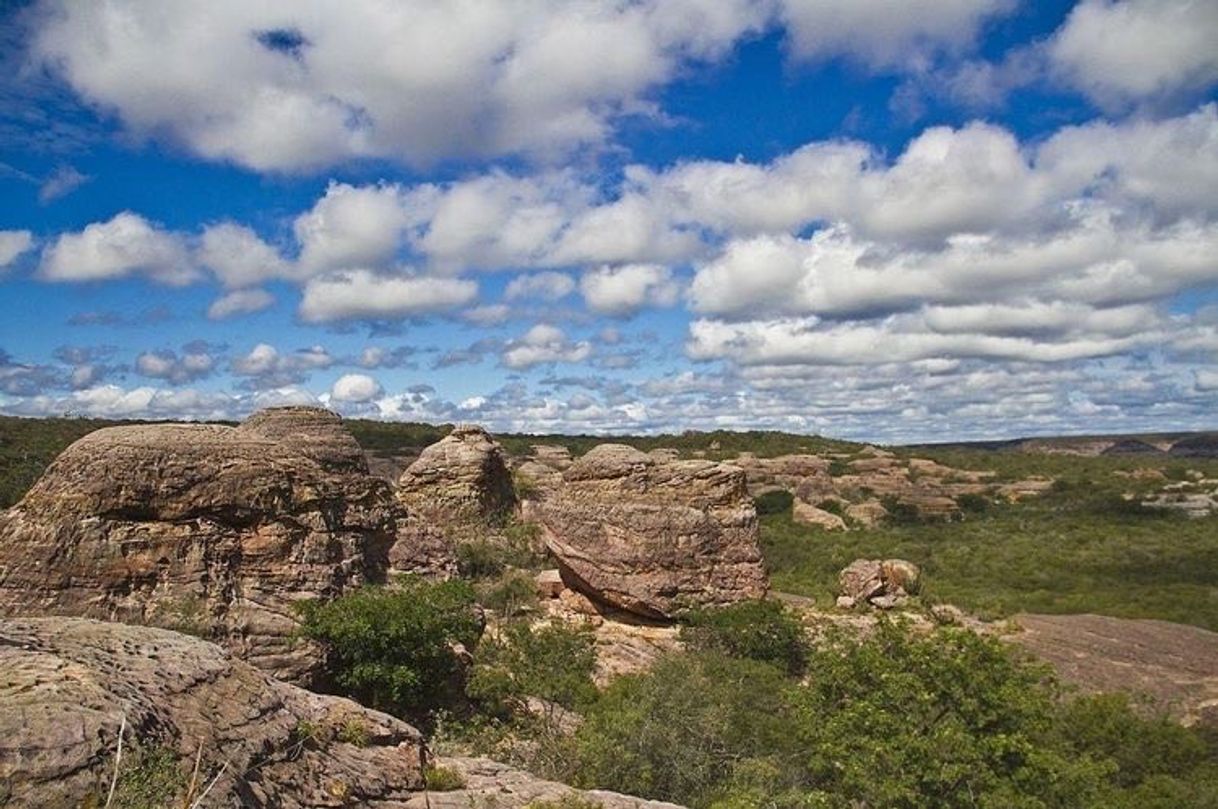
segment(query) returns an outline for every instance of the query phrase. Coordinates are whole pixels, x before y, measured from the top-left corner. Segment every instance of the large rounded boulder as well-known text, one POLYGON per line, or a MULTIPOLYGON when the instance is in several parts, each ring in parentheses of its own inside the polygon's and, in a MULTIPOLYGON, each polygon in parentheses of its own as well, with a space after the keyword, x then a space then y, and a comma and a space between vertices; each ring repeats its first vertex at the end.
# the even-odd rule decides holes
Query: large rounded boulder
POLYGON ((731 603, 763 596, 769 586, 758 543, 757 517, 741 468, 702 460, 663 462, 626 445, 604 444, 593 449, 565 470, 562 488, 537 504, 536 512, 547 546, 556 558, 564 582, 600 604, 650 618, 668 619, 687 609, 731 603))
POLYGON ((298 638, 294 603, 304 599, 337 597, 347 588, 384 579, 390 568, 424 571, 445 565, 417 540, 418 533, 386 482, 370 475, 361 449, 335 414, 316 408, 291 407, 260 411, 240 426, 169 424, 111 427, 89 434, 65 449, 17 506, 0 514, 0 615, 71 615, 169 627, 214 639, 274 675, 297 681, 308 680, 321 662, 317 648, 298 638))

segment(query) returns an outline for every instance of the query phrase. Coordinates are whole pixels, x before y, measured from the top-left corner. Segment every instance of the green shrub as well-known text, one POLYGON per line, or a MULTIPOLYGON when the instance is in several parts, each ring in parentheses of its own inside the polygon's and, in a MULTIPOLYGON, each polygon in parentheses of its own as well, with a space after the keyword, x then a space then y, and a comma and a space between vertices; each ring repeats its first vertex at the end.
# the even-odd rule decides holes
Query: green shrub
POLYGON ((581 786, 605 788, 686 804, 697 809, 744 809, 748 807, 930 807, 1061 807, 1144 809, 1173 806, 1218 807, 1218 741, 1163 719, 1141 719, 1123 698, 1093 696, 1066 702, 1045 667, 1026 663, 999 640, 952 628, 923 634, 893 621, 881 621, 872 635, 862 638, 831 632, 808 656, 806 676, 797 682, 770 665, 710 652, 691 653, 662 659, 649 673, 618 679, 586 713, 586 720, 576 733, 569 771, 581 786))
POLYGON ((187 784, 176 755, 168 748, 155 744, 130 748, 125 751, 121 762, 113 801, 108 805, 113 809, 160 809, 171 805, 176 798, 185 792, 187 784))
POLYGON ((462 543, 457 546, 455 553, 458 571, 462 577, 474 579, 488 578, 500 575, 506 567, 506 551, 488 540, 482 539, 462 543))
POLYGON ((512 480, 513 486, 517 499, 522 501, 535 498, 539 495, 540 490, 534 481, 528 479, 520 475, 517 470, 512 472, 512 480))
POLYGON ((517 570, 512 570, 504 574, 497 580, 480 584, 477 589, 479 603, 486 608, 494 610, 506 618, 512 618, 535 606, 537 601, 536 583, 532 574, 517 570))
POLYGON ((345 720, 338 730, 336 737, 339 741, 351 744, 358 747, 366 747, 370 740, 370 734, 366 725, 359 719, 353 717, 345 720))
POLYGON ((1097 794, 1106 770, 1103 765, 1052 745, 1049 732, 1056 707, 1056 692, 1046 670, 1020 663, 1000 641, 963 630, 945 629, 923 636, 886 620, 865 640, 833 635, 809 660, 807 686, 799 691, 796 722, 809 782, 821 791, 866 805, 892 807, 1081 806, 1097 794))
POLYGON ((991 501, 984 495, 973 493, 967 493, 957 497, 957 503, 961 510, 966 513, 981 513, 987 511, 991 505, 991 501))
POLYGON ((573 775, 580 786, 605 788, 656 799, 699 805, 730 781, 742 760, 794 752, 789 718, 794 685, 776 668, 767 664, 712 654, 671 656, 658 662, 648 674, 622 677, 614 681, 590 709, 576 735, 576 761, 573 775))
POLYGON ((442 792, 459 790, 466 786, 466 782, 462 774, 453 768, 442 766, 430 766, 425 769, 424 776, 426 788, 432 791, 442 792))
POLYGON ((721 608, 694 612, 686 616, 680 636, 693 650, 722 652, 733 657, 750 659, 772 664, 791 674, 797 674, 802 670, 807 654, 807 644, 803 626, 781 603, 774 601, 748 601, 721 608))
POLYGON ((322 728, 320 724, 309 720, 302 719, 297 721, 290 734, 290 744, 303 747, 305 746, 316 745, 322 734, 322 728))
POLYGON ((524 623, 507 626, 496 636, 485 637, 479 648, 475 666, 467 690, 470 697, 478 701, 488 714, 507 717, 528 697, 536 697, 567 708, 576 708, 591 701, 597 694, 591 677, 595 662, 594 638, 589 631, 556 625, 533 628, 524 623))
POLYGON ((921 512, 915 505, 904 502, 890 495, 881 499, 882 504, 888 513, 885 520, 888 524, 900 526, 905 525, 916 525, 924 522, 921 512))
POLYGON ((299 605, 304 635, 325 645, 329 670, 336 684, 366 705, 421 718, 455 698, 463 668, 452 648, 457 642, 472 650, 481 633, 481 622, 474 608, 474 593, 465 581, 434 582, 408 577, 393 587, 366 586, 331 602, 308 601, 299 605))
POLYGON ((603 809, 603 804, 577 795, 573 793, 569 793, 556 800, 549 800, 533 801, 526 805, 525 809, 603 809))
POLYGON ((1197 767, 1212 757, 1218 750, 1210 751, 1201 736, 1164 717, 1146 719, 1139 716, 1132 710, 1128 696, 1121 694, 1082 696, 1065 705, 1058 721, 1061 737, 1069 747, 1081 753, 1107 759, 1115 765, 1114 784, 1123 787, 1137 786, 1153 776, 1180 776, 1197 767))
POLYGON ((846 509, 841 500, 834 498, 822 500, 817 507, 826 512, 845 518, 846 514, 846 509))
POLYGON ((791 492, 782 490, 774 490, 759 495, 754 501, 756 510, 759 515, 782 514, 788 513, 793 509, 794 497, 791 492))

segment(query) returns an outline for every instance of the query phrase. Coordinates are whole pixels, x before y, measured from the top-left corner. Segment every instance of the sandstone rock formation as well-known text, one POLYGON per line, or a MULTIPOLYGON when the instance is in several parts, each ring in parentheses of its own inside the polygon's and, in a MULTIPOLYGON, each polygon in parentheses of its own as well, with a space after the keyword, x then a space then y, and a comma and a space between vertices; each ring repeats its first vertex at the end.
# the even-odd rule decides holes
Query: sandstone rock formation
POLYGON ((536 511, 548 549, 556 556, 565 583, 598 601, 645 617, 666 619, 685 608, 728 603, 763 596, 768 585, 757 541, 757 515, 746 490, 744 472, 735 466, 700 460, 661 463, 646 454, 625 445, 607 444, 594 448, 567 468, 561 490, 537 504, 536 511))
POLYGON ((921 573, 917 565, 901 559, 879 560, 857 559, 839 573, 839 606, 849 608, 863 602, 882 609, 888 609, 899 604, 908 596, 918 592, 921 584, 921 573))
POLYGON ((292 604, 304 598, 333 598, 349 587, 384 579, 387 570, 433 570, 450 564, 442 548, 435 547, 395 500, 389 484, 368 474, 361 450, 336 415, 320 409, 292 407, 262 411, 237 428, 217 425, 156 425, 111 427, 86 435, 63 452, 17 506, 0 514, 0 615, 73 615, 172 627, 215 639, 261 668, 286 679, 306 681, 319 662, 318 649, 295 638, 297 623, 292 604))
POLYGON ((12 806, 75 806, 104 804, 114 768, 119 731, 125 716, 124 759, 128 768, 135 766, 140 748, 169 750, 184 792, 197 750, 202 750, 200 773, 203 785, 220 773, 203 806, 294 807, 401 805, 422 789, 422 744, 419 734, 404 722, 341 698, 318 695, 275 680, 209 642, 166 630, 72 618, 0 619, 0 781, 0 801, 12 806))
POLYGON ((426 448, 415 462, 408 467, 398 481, 398 497, 405 504, 436 525, 456 529, 463 525, 494 525, 502 523, 514 510, 517 504, 511 476, 501 448, 483 428, 475 425, 457 425, 449 436, 426 448))
POLYGON ((801 500, 796 500, 793 505, 792 512, 792 519, 798 523, 820 527, 826 530, 845 530, 847 526, 841 516, 817 507, 801 500))

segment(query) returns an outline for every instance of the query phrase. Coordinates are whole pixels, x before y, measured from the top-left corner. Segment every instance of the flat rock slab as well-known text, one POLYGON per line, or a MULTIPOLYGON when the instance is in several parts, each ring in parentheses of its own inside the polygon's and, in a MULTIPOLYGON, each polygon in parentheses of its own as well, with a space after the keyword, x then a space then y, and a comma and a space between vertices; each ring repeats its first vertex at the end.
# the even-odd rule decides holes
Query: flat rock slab
MULTIPOLYGON (((403 809, 517 809, 539 801, 558 801, 566 797, 578 797, 606 809, 684 809, 677 804, 648 800, 600 790, 580 791, 556 782, 547 781, 531 774, 488 759, 478 758, 454 757, 438 759, 435 764, 458 771, 465 780, 465 787, 456 791, 439 792, 431 791, 425 796, 419 795, 402 805, 403 809)), ((397 803, 384 805, 397 807, 397 803)))
POLYGON ((1012 619, 1023 631, 1006 638, 1050 663, 1062 679, 1089 692, 1129 692, 1146 695, 1156 709, 1163 710, 1187 724, 1218 724, 1218 633, 1196 627, 1158 620, 1126 619, 1094 615, 1056 615, 1020 614, 1012 619))

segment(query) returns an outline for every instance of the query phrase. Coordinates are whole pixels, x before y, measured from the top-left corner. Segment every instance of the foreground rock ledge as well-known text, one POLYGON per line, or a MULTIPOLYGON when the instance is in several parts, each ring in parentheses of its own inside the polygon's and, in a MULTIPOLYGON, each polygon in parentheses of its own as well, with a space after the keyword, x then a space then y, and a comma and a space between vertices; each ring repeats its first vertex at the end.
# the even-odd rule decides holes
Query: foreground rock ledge
POLYGON ((125 747, 159 745, 175 754, 187 778, 197 750, 202 745, 202 771, 208 779, 225 767, 205 805, 292 808, 381 804, 385 801, 407 801, 422 785, 422 738, 409 724, 341 698, 319 695, 275 680, 210 643, 166 630, 69 618, 0 620, 0 783, 11 806, 79 806, 92 795, 103 803, 113 770, 120 724, 126 719, 125 747), (358 727, 366 740, 364 747, 338 740, 339 729, 358 727), (309 742, 301 744, 302 729, 308 729, 309 742))
POLYGON ((297 621, 291 605, 304 598, 334 598, 350 587, 383 579, 391 571, 426 571, 444 567, 443 553, 395 499, 390 484, 370 475, 361 449, 337 415, 317 408, 289 407, 258 412, 240 426, 170 424, 111 427, 87 435, 62 452, 18 505, 0 514, 0 615, 72 615, 163 626, 214 639, 277 677, 307 683, 321 660, 316 648, 295 638, 297 621))
POLYGON ((564 582, 598 602, 647 618, 667 619, 688 608, 721 605, 763 597, 769 585, 759 548, 756 512, 746 487, 744 471, 734 466, 702 460, 663 462, 626 445, 606 444, 595 447, 563 472, 563 486, 531 509, 543 526, 546 545, 557 559, 564 582))
POLYGON ((446 759, 439 763, 462 774, 465 784, 459 791, 423 793, 423 741, 413 726, 340 697, 320 695, 277 681, 211 643, 167 630, 73 618, 0 619, 0 805, 25 807, 103 806, 114 770, 118 736, 125 719, 123 763, 133 768, 133 749, 156 746, 170 753, 183 785, 187 783, 198 749, 202 749, 200 771, 204 784, 220 773, 202 806, 296 809, 327 807, 518 809, 534 801, 578 796, 609 809, 680 809, 671 805, 601 791, 582 792, 487 759, 446 759))

